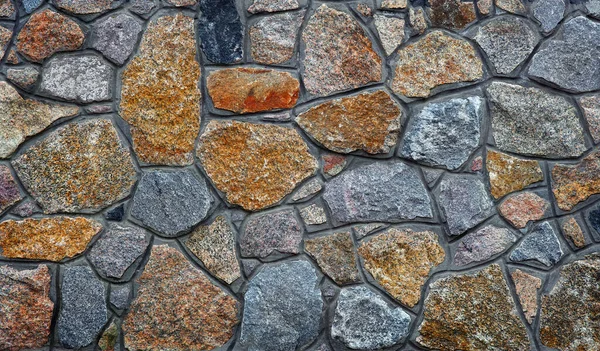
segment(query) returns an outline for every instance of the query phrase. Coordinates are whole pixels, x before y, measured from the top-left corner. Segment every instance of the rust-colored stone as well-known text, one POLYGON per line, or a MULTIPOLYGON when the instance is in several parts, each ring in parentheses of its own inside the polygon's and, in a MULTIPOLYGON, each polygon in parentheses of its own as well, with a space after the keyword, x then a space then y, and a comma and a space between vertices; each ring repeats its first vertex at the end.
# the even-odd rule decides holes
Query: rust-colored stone
POLYGON ((316 261, 325 274, 332 278, 336 283, 341 285, 353 283, 360 281, 359 273, 356 264, 356 260, 354 252, 354 247, 350 232, 342 232, 330 235, 309 239, 305 241, 305 249, 316 261))
POLYGON ((0 223, 0 246, 3 256, 9 258, 20 258, 59 261, 65 258, 70 258, 83 252, 92 238, 103 228, 99 222, 81 217, 72 218, 59 216, 37 219, 30 218, 21 221, 9 220, 0 223))
POLYGON ((372 154, 389 152, 396 143, 400 127, 401 109, 391 98, 387 92, 380 90, 374 92, 364 93, 326 102, 316 106, 301 114, 296 118, 296 122, 310 135, 327 148, 335 152, 346 153, 361 150, 372 154))
POLYGON ((518 228, 524 228, 529 221, 535 221, 544 218, 546 213, 550 206, 549 202, 532 192, 525 192, 516 195, 512 195, 502 202, 499 207, 499 213, 514 226, 518 228))
POLYGON ((334 176, 338 174, 343 170, 346 165, 347 161, 345 156, 333 154, 327 154, 322 156, 323 164, 323 171, 326 175, 330 176, 334 176))
POLYGON ((78 24, 66 16, 48 9, 46 9, 32 15, 20 32, 17 38, 17 50, 31 61, 40 62, 49 57, 56 52, 77 50, 82 46, 85 36, 78 24))
POLYGON ((558 207, 564 211, 569 211, 575 206, 589 197, 594 194, 600 193, 600 152, 595 152, 585 157, 580 163, 574 165, 560 164, 555 165, 552 169, 552 188, 558 207))
POLYGON ((450 29, 459 30, 476 20, 476 15, 473 2, 464 2, 460 0, 429 0, 430 7, 429 8, 429 17, 433 26, 446 28, 450 29))
POLYGON ((486 167, 488 172, 490 184, 490 193, 497 199, 502 197, 509 193, 521 190, 529 185, 543 180, 543 174, 539 162, 534 160, 527 160, 519 158, 503 153, 491 150, 488 150, 486 160, 486 167))
POLYGON ((582 230, 580 226, 575 218, 570 216, 565 220, 563 221, 561 226, 562 230, 566 237, 568 237, 577 248, 583 248, 586 244, 584 235, 582 230))
POLYGON ((299 94, 299 81, 288 72, 267 69, 247 68, 230 68, 211 72, 208 76, 207 83, 208 92, 216 108, 224 109, 237 113, 248 113, 278 109, 292 108, 297 102, 299 94))
POLYGON ((247 210, 258 210, 275 204, 292 191, 297 185, 316 171, 317 163, 304 141, 294 129, 282 126, 232 121, 211 121, 200 139, 197 154, 207 174, 219 190, 225 193, 228 201, 241 206, 247 210))

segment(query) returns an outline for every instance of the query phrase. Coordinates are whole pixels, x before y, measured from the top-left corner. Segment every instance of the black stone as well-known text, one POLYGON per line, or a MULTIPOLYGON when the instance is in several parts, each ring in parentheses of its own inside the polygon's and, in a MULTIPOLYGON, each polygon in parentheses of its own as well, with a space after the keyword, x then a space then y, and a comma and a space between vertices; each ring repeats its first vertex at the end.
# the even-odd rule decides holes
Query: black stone
POLYGON ((594 230, 598 233, 600 233, 600 206, 589 211, 588 215, 588 219, 590 224, 594 230))
POLYGON ((124 215, 124 206, 125 205, 121 204, 120 205, 107 211, 104 215, 105 218, 110 221, 120 221, 123 219, 124 215))
POLYGON ((201 48, 208 59, 214 63, 223 64, 234 63, 240 61, 243 55, 243 27, 235 5, 235 0, 200 0, 200 7, 201 14, 199 18, 199 34, 201 41, 201 48))

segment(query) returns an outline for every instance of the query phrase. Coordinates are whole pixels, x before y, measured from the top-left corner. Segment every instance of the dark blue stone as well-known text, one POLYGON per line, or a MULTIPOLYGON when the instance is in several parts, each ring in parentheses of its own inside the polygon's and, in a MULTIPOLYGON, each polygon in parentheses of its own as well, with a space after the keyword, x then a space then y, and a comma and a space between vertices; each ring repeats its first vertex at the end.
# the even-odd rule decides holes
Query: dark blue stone
POLYGON ((235 5, 235 0, 200 0, 199 34, 201 41, 201 47, 206 57, 214 63, 224 64, 237 62, 241 60, 243 55, 243 27, 235 5))
POLYGON ((588 219, 590 224, 594 230, 598 233, 600 233, 600 206, 597 207, 589 211, 588 215, 588 219))

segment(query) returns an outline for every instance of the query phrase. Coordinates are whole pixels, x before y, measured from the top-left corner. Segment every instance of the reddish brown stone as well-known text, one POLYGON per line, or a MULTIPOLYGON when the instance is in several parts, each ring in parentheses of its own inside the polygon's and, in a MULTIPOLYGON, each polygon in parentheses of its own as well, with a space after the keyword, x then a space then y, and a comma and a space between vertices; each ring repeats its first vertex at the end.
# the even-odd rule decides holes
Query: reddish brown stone
POLYGON ((344 156, 332 154, 327 154, 322 156, 323 164, 323 171, 326 175, 333 176, 337 175, 343 170, 346 165, 346 157, 344 156))
POLYGON ((515 285, 515 289, 518 296, 524 314, 528 322, 531 324, 537 313, 538 306, 537 297, 538 290, 541 288, 541 279, 526 273, 518 269, 511 273, 511 276, 515 285))
POLYGON ((429 0, 430 7, 429 8, 429 17, 433 26, 457 30, 461 29, 476 20, 476 15, 473 2, 464 2, 460 0, 429 0))
POLYGON ((521 159, 513 156, 492 150, 488 150, 486 161, 486 167, 488 172, 490 184, 490 192, 496 199, 500 198, 509 193, 520 190, 529 185, 543 180, 543 174, 540 165, 538 161, 521 159))
POLYGON ((559 208, 564 211, 569 211, 576 205, 594 194, 600 193, 600 152, 594 152, 583 159, 580 163, 572 165, 564 165, 558 164, 553 167, 552 172, 552 187, 555 198, 559 208))
POLYGON ((566 237, 568 237, 577 248, 582 248, 585 246, 586 242, 583 232, 576 219, 570 216, 562 222, 562 230, 566 237))
POLYGON ((471 167, 471 171, 474 172, 478 172, 482 170, 483 164, 483 160, 481 156, 477 156, 472 162, 471 167))
POLYGON ((83 43, 84 39, 84 34, 78 24, 66 16, 48 9, 33 14, 20 32, 17 38, 17 47, 18 51, 32 61, 37 62, 41 62, 56 52, 65 51, 71 51, 79 49, 83 43))
POLYGON ((548 201, 531 192, 526 192, 510 196, 500 204, 499 208, 500 214, 510 222, 514 226, 518 228, 524 228, 529 221, 535 221, 544 218, 547 211, 550 205, 548 201))

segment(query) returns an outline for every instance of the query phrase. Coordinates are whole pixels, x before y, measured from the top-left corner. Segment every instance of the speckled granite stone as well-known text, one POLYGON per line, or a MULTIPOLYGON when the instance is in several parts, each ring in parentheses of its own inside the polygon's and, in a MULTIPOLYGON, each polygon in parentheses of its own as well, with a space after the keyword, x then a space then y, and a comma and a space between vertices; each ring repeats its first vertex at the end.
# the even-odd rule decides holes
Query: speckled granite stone
POLYGON ((141 23, 133 17, 125 14, 119 14, 107 17, 93 25, 93 35, 92 47, 98 50, 108 59, 117 64, 122 65, 129 57, 133 51, 137 41, 138 35, 142 29, 141 23))
POLYGON ((464 2, 460 0, 429 0, 430 7, 428 9, 429 18, 433 26, 457 30, 464 28, 477 19, 473 2, 464 2))
POLYGON ((249 217, 244 230, 239 239, 240 247, 242 256, 251 257, 265 257, 276 251, 283 253, 297 254, 300 250, 299 246, 302 240, 303 231, 301 225, 296 218, 292 210, 283 210, 276 212, 259 214, 249 217))
POLYGON ((11 206, 23 198, 23 197, 15 180, 12 175, 9 167, 0 164, 0 214, 6 210, 11 206))
POLYGON ((290 12, 264 17, 251 26, 249 32, 252 58, 255 62, 263 64, 278 64, 287 62, 293 58, 296 44, 296 39, 306 11, 300 11, 296 12, 290 12))
POLYGON ((515 289, 518 296, 520 304, 527 321, 531 324, 537 314, 538 304, 538 291, 542 285, 541 279, 526 273, 518 269, 511 273, 511 277, 515 285, 515 289))
POLYGON ((200 15, 198 21, 198 33, 200 40, 200 46, 209 61, 218 64, 226 64, 238 62, 243 58, 243 49, 244 29, 235 5, 235 0, 199 0, 200 6, 200 15))
POLYGON ((536 221, 546 217, 549 215, 550 204, 547 200, 532 192, 525 192, 513 195, 512 195, 503 200, 498 209, 500 214, 510 223, 517 228, 523 228, 527 225, 529 221, 536 221))
POLYGON ((351 236, 349 232, 341 232, 309 239, 305 240, 305 250, 315 259, 322 270, 338 284, 343 285, 359 282, 360 278, 356 263, 356 258, 354 252, 354 246, 351 236))
POLYGON ((299 4, 297 0, 253 0, 252 3, 248 9, 248 12, 252 13, 269 12, 276 12, 296 9, 299 8, 299 4))
POLYGON ((488 149, 486 160, 486 168, 488 173, 488 177, 490 185, 490 192, 493 197, 497 199, 512 192, 521 190, 527 186, 543 180, 543 175, 542 170, 538 161, 519 158, 500 152, 488 149))
POLYGON ((519 262, 534 260, 548 267, 552 266, 560 260, 564 253, 561 245, 552 226, 547 222, 543 222, 531 228, 532 229, 511 253, 509 257, 510 261, 519 262))
POLYGON ((599 175, 600 165, 600 152, 594 152, 585 157, 578 164, 557 164, 551 169, 552 181, 552 189, 558 206, 561 210, 568 211, 584 200, 595 194, 600 193, 600 179, 599 175))
POLYGON ((474 232, 465 235, 459 242, 456 247, 456 251, 453 262, 456 266, 463 266, 475 262, 479 263, 487 260, 498 254, 503 252, 509 248, 518 238, 508 229, 499 227, 492 225, 488 225, 474 232))

